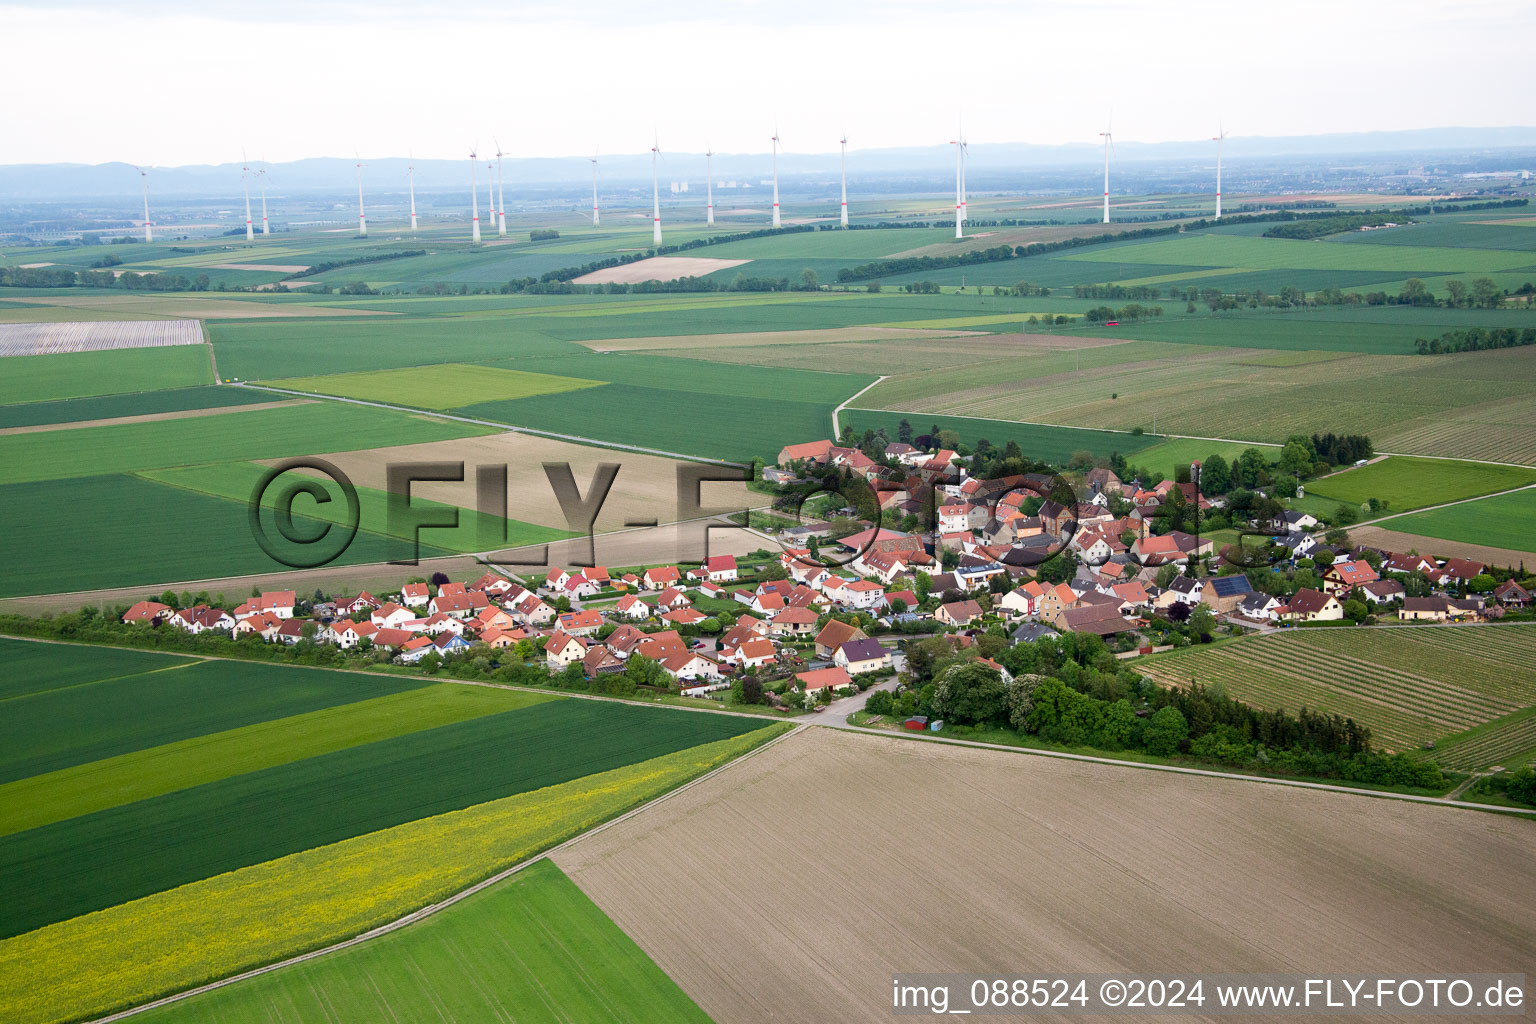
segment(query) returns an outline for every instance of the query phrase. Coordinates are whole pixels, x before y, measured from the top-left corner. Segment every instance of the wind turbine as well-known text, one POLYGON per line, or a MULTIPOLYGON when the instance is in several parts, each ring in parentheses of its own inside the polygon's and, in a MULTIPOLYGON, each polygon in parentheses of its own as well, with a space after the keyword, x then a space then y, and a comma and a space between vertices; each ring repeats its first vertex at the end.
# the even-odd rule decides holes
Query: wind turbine
POLYGON ((496 141, 497 150, 496 157, 497 161, 496 165, 497 211, 498 235, 504 237, 506 233, 506 225, 504 203, 504 196, 502 172, 502 159, 504 155, 499 146, 499 141, 496 141))
POLYGON ((413 233, 417 230, 418 222, 414 193, 414 168, 413 161, 408 165, 408 180, 410 195, 410 226, 413 233))
POLYGON ((706 176, 707 194, 706 225, 714 225, 714 210, 712 198, 712 148, 707 146, 706 155, 706 176))
POLYGON ((472 183, 472 243, 480 243, 481 235, 478 211, 478 188, 476 176, 477 154, 472 147, 469 155, 471 161, 472 183))
POLYGON ((152 229, 149 212, 149 206, 147 196, 147 169, 139 166, 137 169, 141 175, 141 183, 143 191, 144 219, 144 241, 150 244, 153 240, 152 229))
POLYGON ((367 237, 367 226, 363 196, 361 173, 363 165, 359 157, 356 164, 356 169, 358 188, 359 210, 359 237, 367 237))
POLYGON ((777 173, 777 155, 779 147, 779 140, 777 125, 772 139, 773 149, 773 194, 772 217, 772 227, 778 229, 781 225, 778 178, 777 173))
POLYGON ((848 211, 846 177, 846 148, 848 140, 845 133, 840 140, 842 159, 841 188, 841 206, 840 219, 841 227, 848 228, 848 211))
POLYGON ((950 143, 956 147, 956 188, 955 211, 955 239, 963 239, 963 216, 964 210, 963 187, 963 142, 958 138, 950 143))
POLYGON ((496 209, 494 195, 494 186, 493 177, 494 165, 488 160, 487 165, 488 212, 494 224, 496 217, 496 209))
POLYGON ((653 157, 653 245, 659 247, 662 243, 661 221, 659 211, 659 183, 657 162, 659 155, 659 140, 653 139, 653 146, 651 150, 653 157))
POLYGON ((1222 143, 1227 134, 1223 127, 1219 127, 1219 134, 1212 139, 1218 143, 1218 152, 1216 178, 1216 198, 1215 219, 1219 220, 1222 214, 1222 188, 1221 184, 1222 166, 1222 143))
POLYGON ((246 238, 248 243, 254 241, 249 193, 248 178, 250 169, 247 163, 242 165, 242 182, 244 193, 246 220, 245 218, 246 238))
POLYGON ((962 223, 968 219, 968 196, 966 182, 966 165, 968 154, 968 145, 964 138, 962 119, 959 128, 960 173, 959 184, 960 216, 962 223))
POLYGON ((600 225, 598 198, 597 171, 598 157, 595 149, 593 158, 589 158, 592 165, 592 224, 595 228, 600 225))
MULTIPOLYGON (((1106 224, 1110 223, 1109 162, 1110 147, 1112 140, 1112 130, 1107 130, 1099 134, 1104 140, 1104 180, 1103 203, 1103 217, 1102 222, 1106 224)), ((1111 123, 1107 128, 1113 128, 1111 123)))
POLYGON ((266 197, 265 194, 265 176, 267 172, 265 166, 257 171, 261 199, 262 213, 262 233, 264 237, 270 235, 270 230, 266 197))

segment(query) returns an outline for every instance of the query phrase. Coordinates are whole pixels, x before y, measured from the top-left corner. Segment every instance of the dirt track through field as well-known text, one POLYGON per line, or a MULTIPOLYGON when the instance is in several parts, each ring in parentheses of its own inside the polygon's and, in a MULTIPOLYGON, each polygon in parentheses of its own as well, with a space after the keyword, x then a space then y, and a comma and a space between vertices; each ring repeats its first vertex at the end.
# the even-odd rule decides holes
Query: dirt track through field
POLYGON ((554 860, 720 1024, 765 1020, 886 1021, 893 972, 1526 971, 1536 944, 1536 824, 1457 809, 1049 759, 810 728, 635 818, 570 845, 554 860))
POLYGON ((1421 554, 1470 559, 1499 567, 1516 566, 1529 562, 1536 563, 1536 551, 1521 551, 1440 539, 1427 536, 1395 531, 1376 526, 1350 527, 1349 536, 1353 543, 1399 552, 1417 551, 1421 554))
POLYGON ((0 428, 0 436, 7 435, 57 431, 158 421, 197 418, 233 413, 247 412, 309 404, 313 404, 313 400, 295 399, 245 405, 174 411, 59 423, 0 428))

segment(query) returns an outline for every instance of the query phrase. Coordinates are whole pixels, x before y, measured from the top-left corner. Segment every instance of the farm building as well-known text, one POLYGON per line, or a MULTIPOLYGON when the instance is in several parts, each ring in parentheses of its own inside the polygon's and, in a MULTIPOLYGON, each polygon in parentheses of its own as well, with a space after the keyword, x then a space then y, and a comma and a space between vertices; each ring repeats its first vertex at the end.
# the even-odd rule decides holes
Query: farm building
POLYGON ((1253 589, 1247 577, 1241 574, 1230 576, 1216 577, 1209 580, 1200 598, 1201 602, 1211 607, 1214 611, 1224 614, 1234 612, 1246 597, 1253 593, 1253 589))

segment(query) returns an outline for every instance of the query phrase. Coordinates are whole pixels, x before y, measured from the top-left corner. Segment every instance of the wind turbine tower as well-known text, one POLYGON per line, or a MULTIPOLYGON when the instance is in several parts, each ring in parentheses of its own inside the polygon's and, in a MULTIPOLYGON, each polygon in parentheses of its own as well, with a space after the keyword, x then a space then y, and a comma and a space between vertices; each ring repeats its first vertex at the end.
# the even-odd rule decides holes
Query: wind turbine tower
POLYGON ((504 194, 502 172, 502 159, 504 154, 499 147, 499 141, 497 141, 496 168, 497 208, 498 235, 504 237, 506 233, 506 226, 504 202, 504 194))
POLYGON ((248 184, 249 168, 248 164, 242 166, 242 183, 244 191, 246 220, 245 218, 246 238, 248 243, 254 240, 248 184))
POLYGON ((356 164, 357 181, 358 185, 359 213, 359 237, 367 237, 367 226, 363 196, 361 173, 363 165, 359 158, 356 164))
POLYGON ((848 140, 845 133, 840 142, 842 157, 841 190, 841 202, 840 223, 843 228, 848 228, 848 211, 846 177, 846 148, 848 140))
POLYGON ((476 176, 477 158, 476 152, 472 149, 470 153, 472 180, 472 243, 480 243, 481 235, 478 211, 478 188, 476 176))
POLYGON ((712 148, 707 147, 706 154, 706 176, 707 194, 706 225, 714 225, 714 210, 712 198, 712 148))
POLYGON ((496 219, 496 207, 495 203, 493 174, 495 165, 488 161, 487 166, 488 213, 494 223, 496 219))
POLYGON ((778 229, 781 225, 778 178, 777 173, 777 155, 779 147, 779 138, 775 127, 775 133, 772 138, 773 152, 773 194, 772 217, 772 227, 778 229))
POLYGON ((147 170, 142 167, 138 169, 141 175, 141 183, 143 191, 144 219, 144 239, 145 243, 151 243, 153 239, 147 195, 147 170))
POLYGON ((1104 133, 1099 133, 1104 140, 1104 180, 1103 203, 1103 215, 1102 222, 1106 224, 1110 223, 1109 163, 1110 146, 1112 139, 1112 132, 1107 129, 1104 133))
POLYGON ((600 221, 598 199, 597 170, 598 158, 595 152, 594 157, 589 158, 592 165, 592 225, 598 228, 600 221))
POLYGON ((414 167, 413 162, 408 165, 408 180, 410 196, 410 226, 413 233, 417 230, 418 223, 414 193, 414 167))
POLYGON ((1222 214, 1222 142, 1226 136, 1223 126, 1217 136, 1212 139, 1218 143, 1218 151, 1216 175, 1216 196, 1215 219, 1219 220, 1222 214))
POLYGON ((963 172, 962 168, 963 152, 963 145, 960 139, 955 139, 952 143, 956 148, 956 188, 955 211, 955 235, 957 239, 963 238, 963 172))
POLYGON ((262 213, 262 233, 264 237, 270 235, 270 230, 266 197, 265 194, 265 174, 267 173, 265 168, 260 168, 257 173, 261 199, 262 213))
POLYGON ((653 141, 653 146, 651 150, 653 157, 653 245, 659 247, 662 243, 661 223, 659 211, 659 185, 657 161, 659 156, 659 141, 653 141))

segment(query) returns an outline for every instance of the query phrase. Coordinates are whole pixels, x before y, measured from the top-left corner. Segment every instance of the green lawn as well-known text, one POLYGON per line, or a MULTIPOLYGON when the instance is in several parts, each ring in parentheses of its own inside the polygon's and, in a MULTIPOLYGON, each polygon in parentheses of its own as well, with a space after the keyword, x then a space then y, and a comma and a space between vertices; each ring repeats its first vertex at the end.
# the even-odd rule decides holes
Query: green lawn
MULTIPOLYGON (((83 815, 0 838, 0 872, 21 884, 0 909, 0 937, 7 937, 209 877, 417 820, 553 785, 760 728, 766 723, 737 716, 691 715, 607 701, 555 700, 309 757, 83 815), (112 859, 113 871, 99 870, 103 857, 112 859)), ((262 669, 269 685, 303 686, 308 678, 339 675, 274 666, 240 665, 243 670, 262 669)), ((211 733, 207 716, 185 715, 175 739, 211 733)), ((233 699, 204 674, 202 703, 222 706, 233 699)), ((313 683, 321 688, 345 685, 358 692, 383 681, 345 674, 342 684, 313 683)), ((96 708, 108 705, 78 691, 60 691, 96 708)), ((200 667, 162 672, 161 677, 194 677, 200 667)), ((71 702, 47 708, 67 721, 71 702)), ((22 768, 49 763, 36 755, 20 763, 22 768)), ((426 677, 407 677, 409 685, 426 685, 426 677)), ((212 663, 218 672, 240 663, 212 663)), ((118 731, 130 716, 117 712, 118 731)), ((1 735, 14 733, 8 720, 1 735)), ((81 763, 78 755, 59 764, 81 763)))
POLYGON ((1390 530, 1442 539, 1528 552, 1536 547, 1536 490, 1529 489, 1392 519, 1380 525, 1390 530))
POLYGON ((1206 461, 1213 455, 1219 455, 1230 464, 1248 447, 1258 447, 1270 460, 1278 456, 1278 450, 1257 444, 1177 438, 1161 442, 1137 452, 1131 460, 1135 466, 1164 473, 1165 477, 1172 478, 1177 467, 1188 466, 1192 460, 1206 461))
POLYGON ((274 972, 143 1014, 146 1024, 217 1021, 227 1024, 259 1024, 326 1020, 407 1020, 515 1021, 519 1024, 564 1024, 602 1021, 617 1024, 709 1024, 709 1019, 676 984, 551 861, 544 859, 477 895, 415 925, 339 953, 274 972))
POLYGON ((206 345, 186 345, 149 348, 3 357, 0 361, 0 405, 47 401, 207 385, 214 382, 206 345))
MULTIPOLYGON (((0 784, 0 835, 7 835, 58 821, 347 748, 557 699, 556 695, 442 683, 198 736, 0 784)), ((63 662, 54 645, 34 644, 52 652, 53 662, 63 662)), ((80 655, 71 650, 68 661, 80 660, 80 655)))
POLYGON ((1372 497, 1388 501, 1390 510, 1401 511, 1507 490, 1536 482, 1536 469, 1522 468, 1446 460, 1396 456, 1363 467, 1348 469, 1309 483, 1309 494, 1353 504, 1362 504, 1372 497))
POLYGON ((424 408, 443 410, 485 402, 567 392, 603 386, 603 381, 510 369, 453 363, 428 366, 277 380, 269 382, 274 387, 424 408))

